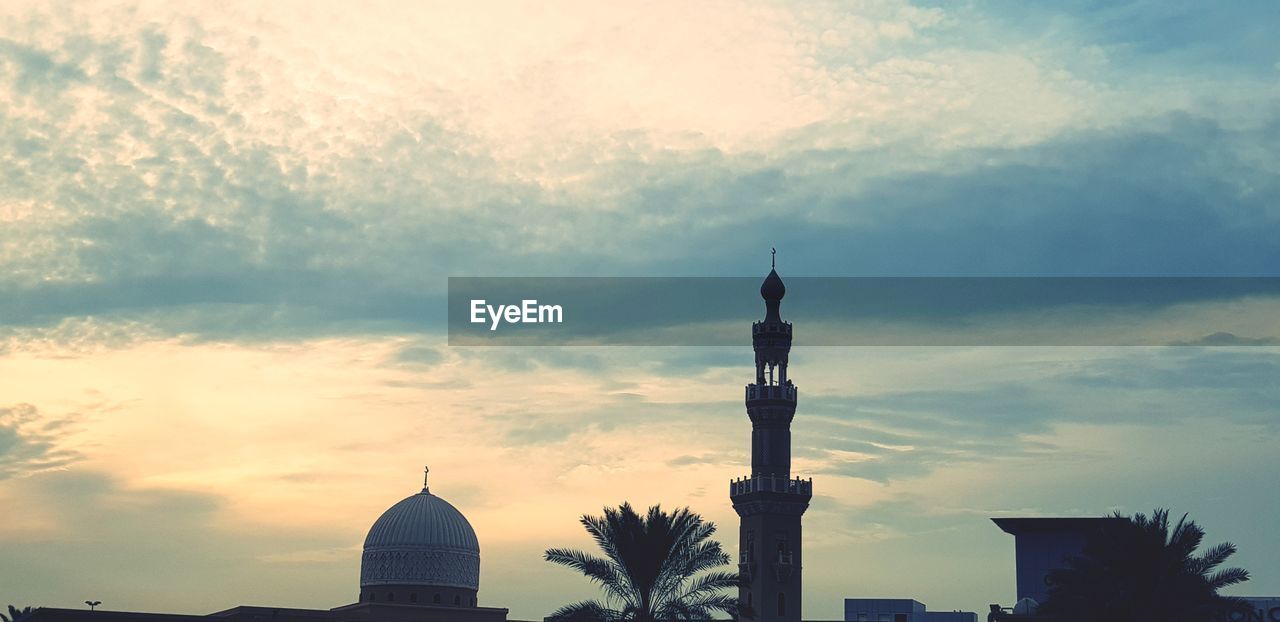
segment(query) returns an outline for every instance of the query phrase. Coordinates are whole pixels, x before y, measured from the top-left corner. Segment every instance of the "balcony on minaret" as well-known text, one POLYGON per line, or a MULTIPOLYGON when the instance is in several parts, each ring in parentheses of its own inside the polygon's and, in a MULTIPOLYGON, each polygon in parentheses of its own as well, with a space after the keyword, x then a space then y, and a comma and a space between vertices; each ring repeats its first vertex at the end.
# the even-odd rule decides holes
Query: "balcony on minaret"
POLYGON ((806 498, 812 498, 812 479, 778 477, 767 475, 758 475, 753 477, 730 480, 730 496, 735 497, 755 493, 777 493, 806 498))
POLYGON ((788 337, 792 336, 792 323, 784 321, 758 321, 753 323, 752 328, 753 335, 772 334, 777 334, 788 337))
POLYGON ((756 384, 745 385, 745 400, 749 402, 759 400, 784 400, 793 402, 797 400, 797 387, 793 384, 788 383, 784 385, 756 384))

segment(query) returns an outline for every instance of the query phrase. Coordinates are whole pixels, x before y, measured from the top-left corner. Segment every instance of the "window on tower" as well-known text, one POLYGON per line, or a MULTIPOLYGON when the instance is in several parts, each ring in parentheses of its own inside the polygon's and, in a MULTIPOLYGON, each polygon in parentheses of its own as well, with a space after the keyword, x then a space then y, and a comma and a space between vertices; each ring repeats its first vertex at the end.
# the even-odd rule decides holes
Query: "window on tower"
POLYGON ((778 594, 777 605, 777 613, 780 617, 785 615, 785 594, 781 592, 778 594))

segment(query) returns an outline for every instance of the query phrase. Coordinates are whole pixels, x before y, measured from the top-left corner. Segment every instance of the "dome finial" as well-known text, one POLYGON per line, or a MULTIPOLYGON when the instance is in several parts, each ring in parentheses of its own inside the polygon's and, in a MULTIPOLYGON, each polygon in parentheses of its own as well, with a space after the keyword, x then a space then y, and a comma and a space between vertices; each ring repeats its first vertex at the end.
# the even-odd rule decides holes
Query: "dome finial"
POLYGON ((429 473, 429 466, 424 466, 424 473, 423 486, 422 493, 429 493, 428 479, 429 473))
POLYGON ((771 269, 776 269, 776 247, 771 247, 771 269))

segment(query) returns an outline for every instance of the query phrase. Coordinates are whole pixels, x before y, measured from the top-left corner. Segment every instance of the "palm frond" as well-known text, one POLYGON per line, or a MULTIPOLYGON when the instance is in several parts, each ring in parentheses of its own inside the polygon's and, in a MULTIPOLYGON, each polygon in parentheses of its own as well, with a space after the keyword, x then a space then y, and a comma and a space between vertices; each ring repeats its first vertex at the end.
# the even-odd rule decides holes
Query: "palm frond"
POLYGON ((1237 552, 1236 547, 1229 542, 1224 542, 1210 548, 1205 554, 1195 560, 1197 569, 1201 574, 1209 572, 1226 561, 1226 559, 1237 552))
POLYGON ((1249 580, 1250 576, 1247 570, 1240 568, 1233 567, 1220 570, 1211 575, 1208 580, 1209 586, 1215 591, 1222 588, 1249 580))
POLYGON ((715 594, 702 597, 665 603, 657 612, 657 618, 668 620, 705 620, 720 612, 733 617, 737 612, 737 601, 736 597, 720 594, 715 594))
POLYGON ((732 613, 737 599, 722 593, 737 587, 736 574, 714 570, 732 559, 712 537, 716 527, 686 507, 667 512, 656 504, 640 515, 628 502, 615 508, 606 507, 602 516, 583 515, 580 521, 602 552, 602 557, 571 549, 555 548, 546 550, 545 560, 579 571, 605 589, 606 602, 586 601, 561 608, 553 616, 559 621, 570 615, 591 617, 609 615, 616 621, 639 620, 681 620, 706 619, 716 612, 732 613))
POLYGON ((1195 553, 1204 541, 1205 531, 1185 514, 1171 525, 1168 510, 1158 508, 1149 516, 1139 513, 1129 517, 1116 513, 1124 521, 1108 523, 1086 541, 1080 555, 1070 558, 1064 567, 1049 574, 1049 598, 1040 606, 1039 613, 1067 620, 1092 620, 1098 622, 1117 620, 1151 619, 1169 622, 1192 622, 1217 618, 1224 609, 1234 606, 1232 600, 1217 594, 1219 589, 1247 580, 1248 572, 1238 568, 1215 570, 1237 551, 1233 544, 1225 543, 1211 547, 1200 556, 1195 553))
POLYGON ((544 556, 546 561, 571 568, 580 572, 593 581, 599 583, 611 592, 624 592, 628 590, 625 580, 618 572, 615 564, 608 560, 594 556, 578 550, 558 549, 547 549, 544 556))
POLYGON ((615 622, 623 619, 621 612, 611 609, 597 601, 582 601, 561 607, 548 616, 547 620, 554 622, 615 622))
POLYGON ((7 622, 17 622, 34 612, 33 608, 30 605, 20 609, 11 604, 8 607, 8 613, 7 617, 4 613, 0 613, 0 620, 7 622))
POLYGON ((709 573, 695 577, 682 591, 678 600, 692 600, 711 594, 715 594, 727 589, 732 589, 738 586, 739 576, 735 573, 719 571, 709 573))

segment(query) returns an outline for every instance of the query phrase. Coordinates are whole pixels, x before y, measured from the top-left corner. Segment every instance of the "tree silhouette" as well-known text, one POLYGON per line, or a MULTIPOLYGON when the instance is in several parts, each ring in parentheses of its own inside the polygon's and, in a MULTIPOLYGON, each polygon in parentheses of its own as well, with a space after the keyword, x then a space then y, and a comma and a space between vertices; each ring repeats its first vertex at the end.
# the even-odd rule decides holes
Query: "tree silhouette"
POLYGON ((34 612, 33 608, 29 606, 19 609, 12 605, 8 605, 8 616, 0 612, 0 621, 7 622, 17 622, 34 612))
POLYGON ((575 549, 549 548, 544 555, 547 561, 577 570, 602 587, 605 593, 605 601, 591 600, 566 605, 551 614, 550 619, 564 621, 645 622, 707 619, 715 612, 735 614, 736 598, 723 594, 722 590, 737 587, 738 578, 735 573, 713 570, 731 560, 711 537, 716 526, 684 507, 667 514, 657 505, 650 508, 645 516, 639 516, 628 502, 618 508, 605 508, 602 517, 583 515, 580 521, 604 554, 602 558, 575 549))
MULTIPOLYGON (((1242 600, 1217 594, 1219 589, 1248 580, 1248 572, 1240 568, 1216 569, 1237 550, 1229 541, 1210 547, 1201 555, 1194 554, 1204 538, 1204 530, 1184 515, 1171 529, 1167 510, 1157 508, 1150 518, 1140 513, 1126 520, 1109 523, 1085 543, 1081 555, 1068 559, 1066 567, 1049 573, 1049 597, 1036 612, 1066 622, 1086 621, 1093 622, 1207 622, 1247 608, 1242 600)), ((1127 518, 1116 512, 1116 518, 1127 518)))

